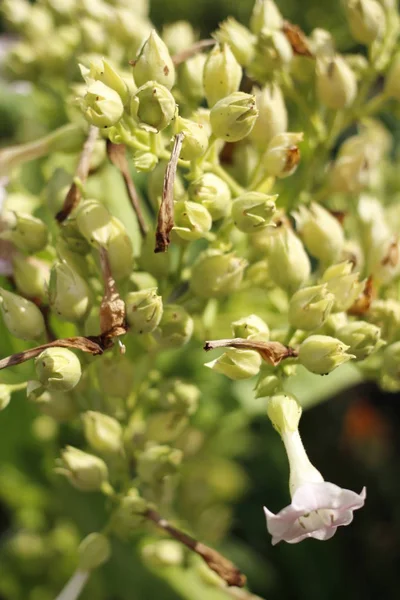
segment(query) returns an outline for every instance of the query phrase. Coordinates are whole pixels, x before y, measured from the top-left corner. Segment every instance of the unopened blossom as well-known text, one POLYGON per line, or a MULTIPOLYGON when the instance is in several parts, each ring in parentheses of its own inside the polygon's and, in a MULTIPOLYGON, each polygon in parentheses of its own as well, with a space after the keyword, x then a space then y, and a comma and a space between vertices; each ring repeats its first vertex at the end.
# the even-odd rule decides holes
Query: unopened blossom
POLYGON ((311 463, 307 455, 300 437, 298 426, 301 414, 301 409, 293 397, 281 395, 270 398, 267 410, 270 418, 275 428, 280 434, 287 453, 290 469, 289 485, 292 503, 276 514, 264 507, 268 530, 272 537, 272 544, 275 545, 281 541, 296 543, 310 537, 320 540, 330 539, 335 534, 338 527, 350 524, 353 519, 353 511, 359 509, 364 505, 366 494, 365 487, 359 494, 325 481, 320 473, 311 463))

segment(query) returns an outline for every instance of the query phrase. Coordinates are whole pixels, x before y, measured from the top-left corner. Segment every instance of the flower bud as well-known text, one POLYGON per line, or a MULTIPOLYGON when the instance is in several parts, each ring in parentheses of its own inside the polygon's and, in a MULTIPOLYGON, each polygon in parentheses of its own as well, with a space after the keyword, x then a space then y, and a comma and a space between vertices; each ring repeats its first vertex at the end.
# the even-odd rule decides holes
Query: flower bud
POLYGON ((89 444, 96 452, 108 454, 119 453, 122 448, 122 428, 119 422, 114 418, 102 413, 94 411, 87 411, 82 416, 86 440, 89 444))
POLYGON ((147 131, 156 132, 163 130, 170 124, 175 115, 176 109, 176 105, 175 100, 168 88, 154 81, 149 81, 138 89, 135 95, 131 98, 130 109, 131 115, 139 120, 140 126, 147 131))
POLYGON ((195 202, 187 201, 179 201, 175 203, 174 217, 175 223, 172 231, 176 233, 181 239, 188 241, 196 240, 206 236, 206 234, 210 231, 212 224, 212 219, 210 214, 204 206, 195 202))
POLYGON ((175 379, 162 383, 158 390, 159 392, 159 397, 157 400, 157 406, 165 410, 172 410, 178 413, 188 415, 190 416, 196 412, 200 395, 200 390, 194 385, 182 382, 179 379, 175 379))
POLYGON ((220 24, 218 30, 215 32, 214 36, 220 44, 225 43, 229 45, 237 61, 244 67, 250 63, 253 57, 254 53, 255 38, 249 30, 232 17, 229 17, 220 24))
POLYGON ((260 150, 263 150, 268 143, 277 135, 283 133, 287 130, 288 120, 287 111, 283 95, 280 88, 275 84, 267 84, 261 89, 257 88, 253 88, 252 92, 255 96, 256 100, 256 104, 259 114, 249 137, 260 150))
POLYGON ((147 565, 158 570, 164 567, 176 567, 182 565, 184 561, 184 554, 182 546, 178 542, 171 540, 159 540, 152 543, 147 543, 142 549, 142 559, 146 565, 147 565))
POLYGON ((122 117, 124 110, 123 101, 117 92, 100 81, 95 81, 88 86, 86 95, 81 101, 81 107, 85 118, 90 124, 100 128, 109 127, 115 125, 122 117))
POLYGON ((149 415, 146 419, 146 436, 148 440, 159 443, 169 443, 176 439, 179 435, 180 436, 188 424, 188 417, 181 413, 174 411, 161 411, 149 415))
POLYGON ((344 59, 338 55, 331 59, 319 59, 317 63, 316 82, 318 96, 322 104, 331 109, 338 110, 348 107, 354 101, 357 91, 357 84, 355 75, 344 59))
POLYGON ((293 58, 293 50, 291 45, 286 36, 282 31, 278 30, 263 29, 258 36, 254 60, 249 67, 249 71, 252 77, 258 81, 263 82, 271 79, 271 71, 280 71, 287 67, 293 58))
POLYGON ((311 267, 309 259, 300 240, 289 226, 283 225, 278 225, 278 227, 269 233, 267 254, 268 258, 268 265, 271 277, 276 285, 292 293, 304 284, 308 279, 311 271, 311 267))
POLYGON ((118 358, 110 356, 104 356, 101 360, 97 359, 98 368, 97 372, 100 386, 105 396, 109 396, 113 398, 120 398, 125 399, 131 394, 134 377, 132 363, 126 356, 120 355, 118 358))
POLYGON ((69 218, 62 224, 60 228, 60 232, 62 239, 66 242, 68 249, 72 252, 82 255, 87 255, 90 250, 90 246, 87 241, 82 235, 79 230, 74 219, 69 218))
POLYGON ((0 288, 0 308, 7 330, 14 336, 21 339, 28 340, 40 339, 45 334, 45 325, 43 316, 40 310, 33 302, 29 301, 22 297, 0 288))
POLYGON ((259 316, 252 314, 248 316, 235 321, 231 325, 234 338, 247 338, 262 334, 264 339, 269 336, 269 327, 259 316))
POLYGON ((137 55, 136 60, 132 63, 134 80, 137 86, 142 86, 150 80, 156 81, 163 85, 170 90, 173 86, 175 81, 175 70, 174 65, 166 45, 158 35, 153 29, 137 55))
POLYGON ((256 192, 249 191, 243 194, 234 200, 232 206, 232 216, 235 226, 241 231, 245 233, 253 233, 271 224, 271 219, 276 209, 275 206, 277 195, 273 196, 256 192))
POLYGON ((344 234, 343 229, 338 220, 333 216, 324 208, 318 204, 313 203, 308 207, 300 206, 297 212, 293 214, 295 218, 298 232, 310 254, 319 260, 322 264, 327 265, 334 263, 339 259, 343 249, 344 243, 344 234))
POLYGON ((395 341, 399 337, 400 331, 400 303, 394 299, 382 300, 378 299, 373 301, 367 315, 368 320, 378 326, 381 330, 381 334, 385 341, 395 341))
POLYGON ((312 335, 303 341, 299 348, 298 361, 308 370, 313 373, 323 375, 328 374, 340 365, 356 357, 345 352, 350 348, 338 339, 329 336, 319 335, 312 335))
POLYGON ((281 436, 284 432, 295 431, 298 429, 300 418, 302 413, 302 409, 295 398, 292 396, 282 394, 273 396, 268 399, 267 409, 267 413, 274 427, 281 436))
POLYGON ((245 259, 238 257, 233 253, 224 254, 221 250, 209 250, 201 253, 193 266, 190 281, 190 289, 198 296, 204 298, 221 297, 229 295, 238 289, 241 284, 244 270, 248 264, 245 259))
POLYGON ((138 150, 133 153, 133 163, 136 171, 141 172, 152 172, 158 163, 158 157, 151 152, 138 150))
POLYGON ((264 164, 267 174, 277 177, 282 178, 288 177, 294 173, 300 160, 300 151, 297 144, 303 140, 303 133, 281 133, 272 138, 264 154, 263 159, 264 164))
POLYGON ((320 328, 328 317, 333 306, 335 299, 334 295, 328 291, 328 286, 325 284, 303 288, 297 291, 291 298, 289 308, 289 321, 290 325, 296 328, 308 331, 320 328))
POLYGON ((64 392, 73 389, 79 381, 81 376, 81 365, 79 360, 75 354, 66 348, 56 347, 45 349, 35 360, 35 366, 37 377, 41 384, 50 391, 59 391, 64 392))
POLYGON ((385 79, 384 86, 384 90, 386 94, 390 97, 394 98, 400 102, 400 51, 394 57, 385 79))
POLYGON ((205 366, 215 371, 224 375, 233 380, 238 380, 250 378, 259 373, 262 361, 260 354, 256 351, 231 348, 223 353, 219 358, 205 364, 205 366))
POLYGON ((87 315, 91 307, 90 291, 84 279, 72 270, 70 266, 65 263, 56 263, 53 267, 50 275, 49 292, 49 302, 52 309, 57 315, 63 319, 70 321, 82 321, 87 315))
POLYGON ((258 115, 254 96, 243 92, 235 92, 217 102, 212 108, 210 114, 210 121, 213 133, 216 137, 229 142, 235 142, 241 140, 249 134, 253 127, 258 115))
POLYGON ((13 274, 17 288, 24 296, 43 299, 47 294, 49 275, 49 269, 47 264, 33 257, 27 257, 19 253, 15 253, 12 258, 13 274))
POLYGON ((114 90, 120 97, 124 105, 126 105, 129 99, 129 91, 126 83, 109 61, 104 58, 96 58, 89 61, 89 69, 80 64, 81 71, 87 83, 91 81, 100 81, 108 87, 114 90))
POLYGON ((150 288, 128 293, 125 300, 126 308, 126 316, 132 333, 136 334, 151 333, 157 328, 161 320, 163 312, 163 306, 162 297, 157 294, 157 288, 150 288))
POLYGON ((115 217, 112 217, 110 224, 110 236, 106 246, 112 274, 117 281, 129 276, 133 267, 133 249, 131 240, 127 233, 126 229, 122 222, 115 217))
POLYGON ((383 357, 383 371, 386 376, 396 381, 399 386, 400 380, 400 342, 398 341, 390 345, 384 350, 383 357))
POLYGON ((122 499, 118 507, 112 516, 111 523, 112 530, 121 538, 124 539, 135 531, 139 526, 143 524, 145 517, 144 515, 148 506, 147 501, 140 497, 138 490, 132 487, 122 499))
POLYGON ((111 215, 105 206, 96 200, 84 200, 80 204, 76 214, 76 224, 83 237, 92 245, 96 247, 101 246, 105 248, 110 236, 110 231, 111 215))
MULTIPOLYGON (((157 279, 164 278, 168 275, 169 269, 170 257, 170 253, 154 253, 154 231, 149 231, 143 241, 142 244, 140 258, 139 256, 138 261, 140 268, 147 272, 157 279)), ((145 287, 154 287, 152 284, 145 287)))
POLYGON ((220 100, 233 93, 238 91, 242 77, 242 69, 228 44, 216 45, 209 54, 204 67, 204 90, 208 105, 210 108, 220 100))
POLYGON ((175 132, 178 133, 182 132, 184 135, 180 156, 183 160, 193 160, 203 155, 207 150, 209 141, 207 131, 203 125, 191 120, 179 116, 176 120, 175 132))
POLYGON ((95 532, 97 533, 92 533, 85 537, 79 546, 78 553, 79 551, 79 569, 84 572, 93 570, 99 567, 106 562, 107 562, 111 555, 111 546, 109 540, 105 535, 95 532))
POLYGON ((268 374, 263 377, 261 372, 260 377, 255 388, 255 398, 261 398, 273 396, 273 395, 278 393, 281 386, 281 380, 277 375, 273 374, 268 374))
POLYGON ((252 32, 257 35, 265 28, 271 30, 278 30, 282 29, 283 23, 283 18, 278 8, 273 0, 257 0, 255 2, 250 20, 250 27, 252 32))
POLYGON ((190 339, 192 335, 194 326, 192 318, 190 316, 182 306, 169 304, 164 307, 163 314, 158 329, 155 330, 154 335, 157 341, 162 348, 179 348, 186 344, 190 339))
POLYGON ((179 88, 186 98, 196 103, 200 103, 205 95, 203 81, 203 72, 206 61, 206 56, 200 53, 185 61, 180 67, 179 74, 179 88))
POLYGON ((363 291, 365 286, 365 281, 359 282, 359 273, 352 271, 353 267, 350 262, 343 262, 338 264, 330 266, 324 273, 321 280, 322 283, 327 283, 328 290, 334 294, 335 298, 334 310, 338 312, 347 311, 353 304, 363 291))
POLYGON ((345 8, 350 30, 355 40, 361 43, 369 45, 376 39, 383 36, 386 26, 385 12, 381 4, 375 0, 345 0, 345 8))
POLYGON ((162 481, 165 477, 170 476, 175 474, 182 460, 182 452, 165 445, 155 445, 147 448, 139 455, 137 463, 137 471, 139 479, 144 483, 150 485, 162 481))
POLYGON ((188 191, 190 199, 195 202, 199 202, 207 209, 211 216, 212 220, 218 220, 228 215, 230 211, 231 203, 231 193, 227 184, 220 178, 212 173, 205 173, 190 184, 188 191))
POLYGON ((361 321, 353 321, 338 329, 336 332, 337 337, 345 344, 349 346, 349 351, 355 356, 357 360, 363 360, 384 345, 381 339, 381 332, 380 328, 372 324, 361 321))
POLYGON ((2 223, 5 227, 0 234, 0 238, 12 241, 15 246, 21 250, 28 253, 40 252, 47 244, 48 234, 46 225, 41 220, 36 218, 29 214, 9 211, 5 211, 2 215, 2 223))
POLYGON ((108 472, 107 467, 104 461, 96 456, 90 454, 68 445, 62 453, 60 465, 56 470, 59 474, 65 475, 72 485, 81 491, 87 492, 100 491, 104 485, 108 483, 108 472))
POLYGON ((29 381, 27 388, 27 397, 29 401, 34 403, 35 405, 43 414, 48 416, 58 422, 65 422, 69 421, 75 417, 77 413, 77 407, 72 396, 66 393, 60 392, 50 392, 44 389, 41 383, 36 381, 29 381))
POLYGON ((173 55, 185 50, 194 44, 196 37, 192 26, 188 21, 180 20, 163 26, 162 37, 170 52, 173 55))

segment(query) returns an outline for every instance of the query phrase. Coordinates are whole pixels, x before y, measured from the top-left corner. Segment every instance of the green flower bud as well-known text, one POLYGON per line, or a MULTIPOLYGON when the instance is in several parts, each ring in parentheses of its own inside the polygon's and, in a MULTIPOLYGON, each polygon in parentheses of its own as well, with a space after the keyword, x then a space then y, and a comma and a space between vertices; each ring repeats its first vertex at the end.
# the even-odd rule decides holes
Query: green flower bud
POLYGON ((219 27, 214 36, 220 44, 225 43, 229 45, 237 61, 244 67, 250 63, 254 54, 254 50, 255 38, 249 30, 232 17, 229 17, 219 25, 219 27))
POLYGON ((168 88, 154 81, 149 81, 138 89, 135 95, 131 98, 130 109, 131 115, 139 121, 141 127, 147 131, 156 132, 163 130, 170 124, 175 115, 177 109, 175 100, 168 88))
POLYGON ((205 173, 190 184, 188 191, 191 200, 195 202, 200 202, 209 212, 213 220, 218 220, 228 215, 230 210, 231 202, 231 193, 227 184, 220 178, 212 173, 205 173))
POLYGON ((215 371, 224 375, 233 380, 238 380, 250 378, 259 373, 262 361, 260 354, 255 351, 230 348, 218 358, 208 363, 205 363, 205 366, 215 371))
POLYGON ((357 91, 357 81, 354 73, 343 58, 338 55, 331 59, 319 59, 317 63, 316 80, 317 92, 320 102, 329 109, 338 110, 348 107, 354 101, 357 91))
POLYGON ((161 412, 157 412, 147 417, 146 422, 146 438, 158 443, 169 443, 176 439, 184 430, 188 424, 188 419, 186 415, 175 411, 163 411, 161 412))
POLYGON ((334 294, 335 298, 334 310, 338 312, 347 311, 354 303, 363 291, 365 286, 365 281, 359 282, 359 272, 353 272, 353 265, 349 262, 344 262, 328 267, 322 277, 321 282, 328 284, 328 290, 334 294))
POLYGON ((47 244, 48 235, 46 226, 41 220, 36 218, 29 214, 7 211, 2 215, 4 228, 0 234, 0 238, 12 241, 19 249, 25 252, 30 253, 38 252, 44 248, 47 244))
POLYGON ((390 345, 384 350, 383 357, 383 371, 384 375, 392 379, 399 385, 400 383, 400 342, 397 342, 390 345))
POLYGON ((109 241, 111 230, 111 215, 105 206, 96 200, 86 200, 81 202, 76 213, 76 224, 82 236, 92 245, 96 247, 106 247, 108 241, 109 241))
POLYGON ((129 99, 129 93, 127 84, 114 68, 109 61, 103 58, 97 58, 97 57, 89 62, 89 69, 86 69, 84 66, 80 65, 82 73, 87 83, 94 81, 99 81, 115 91, 120 97, 124 105, 126 105, 129 99))
MULTIPOLYGON (((169 271, 170 255, 169 253, 154 253, 155 240, 154 231, 149 231, 142 243, 141 252, 138 262, 141 269, 142 269, 150 274, 158 280, 166 277, 169 271)), ((149 285, 145 287, 154 287, 154 285, 149 285)))
POLYGON ((117 281, 129 276, 133 267, 133 249, 131 240, 127 233, 126 229, 120 220, 112 216, 110 224, 110 236, 106 246, 112 274, 117 281))
POLYGON ((136 334, 151 333, 159 326, 163 313, 163 306, 162 297, 157 294, 157 288, 150 288, 128 293, 125 299, 126 309, 126 316, 132 332, 136 334))
POLYGON ((308 331, 320 328, 324 323, 328 317, 334 304, 335 297, 328 289, 327 283, 320 285, 303 288, 297 291, 291 298, 289 308, 289 322, 292 327, 308 331))
POLYGON ((244 270, 248 264, 245 259, 238 257, 233 253, 226 254, 218 250, 209 250, 201 253, 193 266, 190 281, 190 289, 198 296, 204 298, 221 297, 226 296, 234 292, 240 287, 243 277, 244 270))
POLYGON ((98 367, 97 371, 100 387, 104 394, 113 398, 119 398, 126 399, 130 394, 132 390, 134 375, 131 361, 126 356, 118 356, 118 358, 109 356, 105 356, 100 361, 98 358, 98 367))
POLYGON ((133 163, 136 171, 141 172, 151 172, 155 168, 158 163, 158 157, 151 152, 138 150, 138 151, 134 152, 133 157, 133 163))
POLYGON ((190 316, 182 306, 169 304, 165 306, 161 320, 158 329, 155 330, 154 335, 157 341, 162 348, 179 348, 186 344, 190 339, 192 335, 194 326, 192 318, 190 316))
POLYGON ((385 79, 384 86, 384 90, 386 94, 390 97, 394 98, 400 102, 400 51, 394 57, 385 79))
POLYGON ((286 290, 292 293, 304 284, 308 279, 311 271, 311 267, 309 259, 302 243, 290 227, 283 225, 278 225, 277 229, 269 231, 267 257, 268 255, 268 265, 271 277, 276 284, 286 290))
POLYGON ((13 386, 10 386, 6 384, 0 384, 0 412, 6 408, 10 402, 13 389, 13 386))
POLYGON ((135 60, 132 64, 133 68, 133 76, 137 86, 141 86, 150 80, 156 81, 165 86, 166 88, 171 89, 175 82, 175 68, 167 47, 155 30, 152 30, 148 38, 144 43, 135 60))
POLYGON ((49 292, 49 302, 52 309, 57 315, 63 319, 70 321, 81 321, 86 317, 90 309, 91 304, 90 291, 84 279, 72 270, 70 266, 65 263, 56 263, 53 267, 50 275, 49 292))
POLYGON ((137 463, 137 471, 139 479, 144 483, 150 485, 162 481, 165 477, 170 476, 175 474, 182 460, 182 452, 165 445, 155 445, 147 448, 139 455, 137 463))
POLYGON ((35 366, 37 377, 41 384, 50 391, 59 391, 64 392, 73 389, 79 382, 81 375, 81 365, 79 360, 75 354, 66 348, 55 347, 44 350, 35 360, 35 366))
POLYGON ((260 150, 263 150, 268 143, 277 135, 283 133, 287 130, 288 120, 287 111, 283 95, 280 88, 275 84, 268 83, 261 89, 253 88, 252 92, 256 99, 256 104, 259 114, 249 137, 260 150))
POLYGON ((58 422, 66 422, 71 420, 77 415, 77 407, 72 396, 66 393, 60 392, 55 392, 43 391, 43 387, 41 383, 36 381, 29 381, 27 389, 27 396, 28 400, 34 403, 41 412, 58 422))
POLYGON ((208 147, 208 136, 206 128, 202 125, 191 120, 183 118, 179 116, 176 120, 175 133, 183 132, 184 136, 180 156, 183 160, 193 160, 203 155, 206 151, 208 147))
POLYGON ((206 236, 206 234, 210 231, 212 224, 212 219, 210 214, 206 208, 201 204, 189 201, 179 201, 175 203, 174 217, 175 223, 173 230, 178 236, 184 240, 189 241, 196 240, 206 236))
POLYGON ((313 373, 323 375, 328 374, 340 365, 350 360, 356 356, 346 353, 350 346, 343 343, 338 339, 329 336, 319 335, 312 335, 303 341, 299 348, 298 361, 308 370, 313 373))
POLYGON ((112 516, 111 523, 112 530, 121 538, 124 539, 128 537, 141 525, 142 525, 145 519, 144 515, 148 507, 146 500, 140 497, 138 490, 132 487, 122 499, 118 507, 112 516))
POLYGON ((235 226, 241 231, 245 233, 253 233, 258 230, 266 227, 271 224, 271 219, 276 209, 275 204, 278 195, 273 196, 256 192, 249 191, 243 194, 234 200, 232 206, 232 216, 235 226))
POLYGON ((253 33, 257 35, 265 28, 271 30, 278 30, 282 29, 283 23, 283 18, 278 8, 273 0, 257 0, 255 2, 250 20, 250 27, 253 33))
POLYGON ((302 413, 302 409, 295 398, 292 396, 282 394, 273 396, 268 399, 267 409, 267 413, 274 427, 281 436, 284 432, 295 431, 298 429, 300 418, 302 413))
POLYGON ((87 492, 100 491, 104 485, 108 485, 108 472, 107 467, 104 461, 96 456, 90 454, 68 445, 62 453, 60 465, 56 470, 59 474, 66 476, 72 485, 81 491, 87 492))
POLYGON ((235 142, 241 140, 249 134, 253 127, 258 116, 258 112, 254 96, 243 92, 235 92, 217 102, 210 111, 210 122, 214 135, 219 138, 229 142, 235 142))
POLYGON ((49 268, 47 264, 34 257, 27 257, 17 253, 12 256, 13 274, 17 288, 24 296, 43 299, 47 296, 47 292, 49 277, 49 268))
POLYGON ((400 303, 394 299, 382 300, 377 299, 373 301, 367 315, 368 320, 378 326, 381 330, 382 337, 387 341, 393 341, 398 338, 400 331, 400 303))
POLYGON ((386 25, 385 13, 381 4, 375 0, 345 0, 345 9, 351 33, 356 41, 369 45, 376 39, 382 37, 385 31, 386 25))
POLYGON ((300 160, 300 152, 297 144, 303 140, 303 133, 282 133, 273 137, 264 153, 263 160, 266 171, 269 175, 281 178, 287 177, 293 174, 297 167, 300 160))
POLYGON ((196 37, 192 26, 188 21, 181 20, 168 24, 163 27, 162 34, 162 38, 172 55, 176 54, 188 48, 194 44, 196 37))
POLYGON ((149 273, 145 272, 135 271, 130 275, 129 280, 129 291, 136 291, 143 290, 149 288, 153 288, 157 287, 157 280, 149 273))
POLYGON ((74 219, 69 219, 63 223, 60 228, 60 232, 62 239, 66 242, 68 249, 72 252, 82 255, 86 255, 90 252, 90 247, 86 239, 82 235, 79 230, 74 219))
POLYGON ((117 92, 100 81, 95 81, 88 86, 86 94, 81 102, 81 106, 84 116, 89 123, 97 127, 102 128, 113 126, 121 119, 124 111, 123 101, 117 92))
POLYGON ((199 104, 205 95, 203 81, 203 72, 206 61, 206 56, 203 54, 198 54, 186 60, 180 67, 179 72, 179 88, 186 98, 199 104))
POLYGON ((316 258, 323 264, 328 265, 336 262, 340 257, 343 250, 344 242, 344 234, 343 229, 339 221, 324 208, 318 204, 312 203, 309 207, 301 206, 294 214, 298 231, 309 253, 316 258))
POLYGON ((261 82, 269 80, 271 76, 271 71, 283 70, 293 60, 293 53, 292 46, 283 32, 279 30, 263 29, 258 36, 254 60, 249 67, 249 71, 252 77, 261 82))
POLYGON ((381 339, 381 332, 380 328, 372 324, 361 321, 354 321, 338 329, 336 332, 337 337, 345 344, 349 346, 349 350, 355 356, 357 360, 363 360, 384 345, 381 339))
POLYGON ((0 308, 4 321, 5 326, 12 335, 20 339, 29 340, 39 339, 45 334, 45 325, 43 316, 40 310, 33 302, 29 301, 22 297, 0 288, 0 308))
POLYGON ((108 454, 121 452, 122 447, 122 428, 119 422, 114 418, 102 413, 94 411, 86 411, 82 417, 86 439, 89 444, 96 452, 108 454))
POLYGON ((252 314, 248 316, 235 321, 231 323, 232 329, 233 337, 238 338, 249 338, 250 336, 254 336, 262 334, 264 338, 269 336, 269 327, 259 316, 252 314))
POLYGON ((204 67, 204 90, 208 105, 210 108, 220 100, 233 93, 238 91, 242 77, 242 69, 231 50, 228 44, 216 45, 209 54, 204 67))
POLYGON ((158 390, 159 394, 157 401, 157 406, 166 410, 172 410, 178 413, 182 413, 186 415, 191 415, 195 413, 197 409, 200 396, 200 390, 194 385, 183 382, 177 379, 163 383, 162 383, 158 390))
POLYGON ((275 394, 277 394, 281 386, 281 382, 278 376, 273 374, 268 374, 258 380, 255 390, 255 398, 261 398, 273 396, 275 394))
POLYGON ((142 549, 142 558, 146 564, 153 568, 158 569, 165 567, 174 567, 182 565, 184 561, 184 552, 182 547, 178 542, 171 540, 160 540, 155 542, 146 544, 142 549))
POLYGON ((99 567, 103 564, 108 561, 111 555, 111 546, 109 540, 105 535, 95 532, 97 533, 92 533, 85 537, 79 546, 78 553, 79 551, 79 569, 84 572, 93 570, 99 567))

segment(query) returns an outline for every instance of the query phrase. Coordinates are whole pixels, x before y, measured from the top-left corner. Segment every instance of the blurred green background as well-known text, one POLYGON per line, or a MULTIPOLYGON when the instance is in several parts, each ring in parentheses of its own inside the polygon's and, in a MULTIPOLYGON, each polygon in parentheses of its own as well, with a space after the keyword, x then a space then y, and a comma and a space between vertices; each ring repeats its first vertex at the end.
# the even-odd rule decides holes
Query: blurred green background
MULTIPOLYGON (((364 384, 352 388, 305 412, 302 422, 303 439, 312 461, 328 480, 359 492, 364 484, 368 493, 365 508, 355 514, 355 521, 350 527, 342 528, 332 540, 325 543, 310 539, 293 546, 283 544, 273 548, 263 520, 262 505, 278 512, 288 501, 286 458, 278 437, 264 414, 247 415, 251 435, 244 442, 233 426, 231 439, 224 442, 232 445, 232 455, 237 443, 248 443, 246 457, 240 459, 248 478, 248 490, 234 506, 231 535, 224 549, 247 575, 252 591, 269 600, 336 600, 339 596, 344 600, 395 599, 399 597, 400 531, 400 397, 382 393, 372 385, 364 384)), ((190 582, 183 582, 184 594, 177 593, 176 587, 137 566, 137 557, 134 551, 130 554, 117 547, 112 561, 102 571, 84 598, 95 600, 97 586, 103 586, 107 599, 160 600, 196 599, 190 594, 190 582)), ((36 414, 20 394, 0 417, 0 460, 2 465, 13 464, 39 482, 47 485, 46 475, 53 453, 42 448, 32 434, 32 422, 36 414)), ((253 4, 253 0, 151 0, 151 18, 157 26, 179 19, 189 19, 205 36, 215 29, 219 21, 231 14, 246 24, 253 4)), ((352 47, 339 0, 278 0, 277 4, 286 18, 300 25, 308 34, 315 26, 330 29, 342 50, 360 50, 352 47)), ((69 487, 54 480, 56 505, 54 512, 62 512, 77 524, 81 532, 86 533, 101 523, 101 508, 97 512, 69 487)), ((214 376, 209 384, 209 394, 215 396, 215 385, 219 386, 217 395, 233 410, 252 389, 242 389, 235 398, 231 386, 214 376)), ((8 495, 7 478, 0 481, 3 491, 0 495, 0 530, 3 542, 8 535, 9 515, 4 497, 8 495)), ((186 363, 182 354, 178 360, 180 376, 190 375, 193 363, 186 363)), ((8 137, 13 129, 5 113, 0 118, 3 136, 8 137)), ((63 443, 74 443, 66 427, 60 434, 63 443)), ((36 494, 28 487, 23 487, 25 494, 36 494)), ((21 114, 25 111, 21 99, 21 114)))

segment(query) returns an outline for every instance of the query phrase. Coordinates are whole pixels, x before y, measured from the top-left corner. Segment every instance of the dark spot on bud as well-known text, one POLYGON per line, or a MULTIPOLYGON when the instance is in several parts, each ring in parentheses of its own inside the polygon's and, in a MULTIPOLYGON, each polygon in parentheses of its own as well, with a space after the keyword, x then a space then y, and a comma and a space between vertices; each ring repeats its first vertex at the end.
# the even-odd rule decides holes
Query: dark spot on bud
POLYGON ((169 69, 167 65, 164 65, 163 71, 165 76, 167 76, 169 73, 169 69))
POLYGON ((300 160, 300 151, 298 147, 294 145, 295 146, 290 146, 287 151, 286 158, 286 162, 284 168, 284 172, 289 172, 293 170, 298 164, 300 160))

